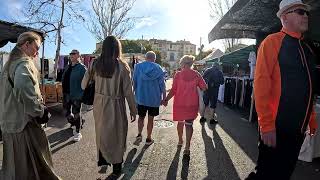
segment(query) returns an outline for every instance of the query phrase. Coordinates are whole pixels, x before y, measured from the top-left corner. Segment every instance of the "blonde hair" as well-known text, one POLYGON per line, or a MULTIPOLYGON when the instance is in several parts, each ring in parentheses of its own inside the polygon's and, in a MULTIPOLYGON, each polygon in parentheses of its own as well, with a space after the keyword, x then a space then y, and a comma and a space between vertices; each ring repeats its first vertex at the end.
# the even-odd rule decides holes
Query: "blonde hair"
POLYGON ((8 60, 8 61, 5 65, 3 69, 6 71, 9 69, 10 65, 13 61, 17 60, 22 57, 23 57, 24 53, 21 49, 21 46, 27 42, 29 42, 31 43, 38 40, 39 41, 41 42, 42 41, 42 37, 38 34, 36 32, 28 31, 30 32, 25 32, 19 35, 17 42, 15 46, 10 53, 8 60))
POLYGON ((193 63, 194 63, 195 57, 191 55, 185 55, 180 59, 179 63, 181 67, 187 66, 192 67, 193 63))

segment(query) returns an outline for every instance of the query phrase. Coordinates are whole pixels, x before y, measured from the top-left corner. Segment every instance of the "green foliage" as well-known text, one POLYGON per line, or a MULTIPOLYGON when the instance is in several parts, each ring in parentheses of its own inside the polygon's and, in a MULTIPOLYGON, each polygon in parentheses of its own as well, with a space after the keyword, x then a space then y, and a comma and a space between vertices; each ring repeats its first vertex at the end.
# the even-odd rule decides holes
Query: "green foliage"
POLYGON ((160 51, 154 51, 156 54, 156 61, 155 62, 160 65, 162 66, 161 54, 160 51))
POLYGON ((209 54, 213 52, 212 50, 208 50, 206 51, 205 51, 200 54, 199 52, 198 56, 197 54, 195 59, 197 60, 200 60, 204 58, 209 55, 209 54))
POLYGON ((148 52, 149 51, 153 51, 152 46, 150 44, 146 44, 145 43, 144 48, 142 53, 144 54, 148 52))
POLYGON ((136 42, 138 41, 130 40, 121 40, 122 50, 123 53, 141 53, 141 47, 140 43, 136 42))
POLYGON ((0 51, 0 55, 7 54, 9 54, 9 52, 4 51, 0 51))

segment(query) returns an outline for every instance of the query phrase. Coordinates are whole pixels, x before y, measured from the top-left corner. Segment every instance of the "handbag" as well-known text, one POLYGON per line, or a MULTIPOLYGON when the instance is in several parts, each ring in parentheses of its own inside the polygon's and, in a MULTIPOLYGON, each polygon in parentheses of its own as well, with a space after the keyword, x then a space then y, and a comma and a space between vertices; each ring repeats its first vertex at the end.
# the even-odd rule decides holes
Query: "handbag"
POLYGON ((94 62, 92 65, 91 71, 89 73, 89 79, 86 87, 83 94, 82 99, 82 103, 88 105, 93 105, 95 92, 95 81, 93 79, 93 68, 94 62))

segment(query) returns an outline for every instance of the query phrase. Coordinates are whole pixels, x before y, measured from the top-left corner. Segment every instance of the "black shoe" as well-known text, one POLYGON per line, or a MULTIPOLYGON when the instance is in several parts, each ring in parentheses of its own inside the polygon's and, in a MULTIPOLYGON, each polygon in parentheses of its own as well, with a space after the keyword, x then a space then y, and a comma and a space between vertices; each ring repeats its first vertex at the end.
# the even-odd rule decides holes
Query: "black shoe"
POLYGON ((152 139, 148 139, 147 137, 145 145, 149 146, 154 143, 154 140, 152 139))
POLYGON ((217 120, 213 119, 211 119, 210 122, 210 124, 217 124, 219 122, 217 120))
POLYGON ((97 163, 99 167, 102 166, 111 166, 111 164, 106 161, 102 155, 102 154, 99 150, 99 158, 97 163))
POLYGON ((206 122, 206 118, 202 117, 200 119, 200 123, 205 123, 206 122))
POLYGON ((113 170, 112 174, 119 177, 121 175, 122 171, 122 163, 116 163, 118 164, 113 164, 113 170))
POLYGON ((248 176, 248 177, 244 179, 246 180, 257 180, 258 179, 255 172, 251 172, 248 176))

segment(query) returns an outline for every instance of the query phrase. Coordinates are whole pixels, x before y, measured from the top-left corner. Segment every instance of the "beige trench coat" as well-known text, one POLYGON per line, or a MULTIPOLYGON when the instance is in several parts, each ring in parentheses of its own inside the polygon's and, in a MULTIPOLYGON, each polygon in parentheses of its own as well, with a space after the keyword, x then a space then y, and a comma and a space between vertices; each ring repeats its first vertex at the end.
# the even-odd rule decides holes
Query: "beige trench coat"
POLYGON ((99 150, 104 158, 107 162, 113 164, 120 163, 123 161, 123 157, 126 150, 126 143, 128 127, 128 119, 126 111, 126 106, 125 99, 127 100, 130 110, 130 114, 135 116, 137 114, 136 105, 133 92, 132 81, 130 74, 130 70, 128 65, 123 62, 119 61, 119 67, 114 73, 113 78, 104 78, 96 75, 96 73, 94 77, 95 81, 95 94, 93 108, 93 113, 95 122, 96 140, 97 148, 98 152, 97 155, 99 155, 99 150))

